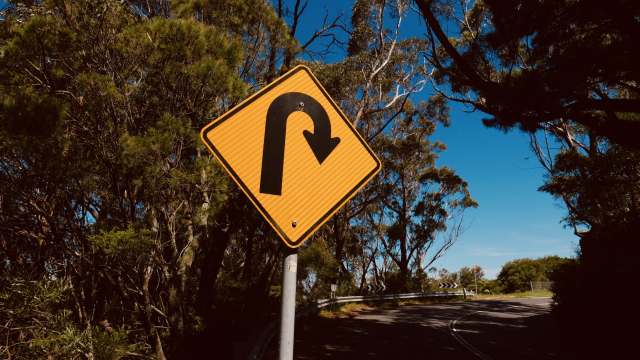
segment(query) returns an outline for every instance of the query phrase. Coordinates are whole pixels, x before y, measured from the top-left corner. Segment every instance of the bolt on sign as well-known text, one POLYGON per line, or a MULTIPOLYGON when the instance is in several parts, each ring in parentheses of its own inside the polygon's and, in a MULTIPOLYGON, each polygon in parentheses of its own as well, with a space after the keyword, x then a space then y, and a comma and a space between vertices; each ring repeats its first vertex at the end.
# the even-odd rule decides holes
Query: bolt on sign
POLYGON ((297 248, 380 171, 381 162, 306 66, 298 66, 205 127, 201 132, 202 139, 240 187, 289 247, 297 248))

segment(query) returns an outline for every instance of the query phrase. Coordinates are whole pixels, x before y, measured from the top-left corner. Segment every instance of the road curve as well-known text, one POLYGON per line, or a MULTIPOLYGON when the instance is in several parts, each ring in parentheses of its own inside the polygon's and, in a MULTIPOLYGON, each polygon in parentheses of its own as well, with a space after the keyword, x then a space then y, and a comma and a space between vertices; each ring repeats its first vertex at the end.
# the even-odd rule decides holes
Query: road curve
POLYGON ((495 360, 516 358, 521 359, 561 358, 554 344, 550 327, 549 305, 550 299, 546 298, 516 299, 487 300, 406 306, 363 311, 347 318, 333 319, 314 319, 296 324, 295 344, 294 349, 295 359, 416 359, 474 359, 495 360))

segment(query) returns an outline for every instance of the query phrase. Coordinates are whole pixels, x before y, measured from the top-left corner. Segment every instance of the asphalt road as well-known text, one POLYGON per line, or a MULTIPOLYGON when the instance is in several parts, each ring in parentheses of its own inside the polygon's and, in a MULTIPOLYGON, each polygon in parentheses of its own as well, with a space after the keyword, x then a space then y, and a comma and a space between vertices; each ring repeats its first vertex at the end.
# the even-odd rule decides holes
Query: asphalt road
POLYGON ((554 340, 549 312, 550 299, 546 298, 486 300, 405 306, 361 311, 350 317, 329 319, 320 318, 296 324, 294 352, 296 359, 478 359, 490 360, 517 359, 564 358, 554 340))

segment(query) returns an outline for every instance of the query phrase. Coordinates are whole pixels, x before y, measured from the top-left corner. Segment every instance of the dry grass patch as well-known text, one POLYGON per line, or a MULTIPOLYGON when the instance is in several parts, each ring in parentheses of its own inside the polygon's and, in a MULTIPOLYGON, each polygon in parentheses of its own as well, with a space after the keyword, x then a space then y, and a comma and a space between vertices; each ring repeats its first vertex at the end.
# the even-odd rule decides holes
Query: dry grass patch
POLYGON ((343 318, 357 315, 357 313, 368 310, 403 306, 410 305, 414 305, 449 302, 465 300, 461 297, 447 298, 436 297, 436 298, 409 299, 403 300, 376 301, 372 302, 357 302, 338 304, 325 307, 318 311, 317 315, 322 318, 343 318))
MULTIPOLYGON (((533 292, 527 291, 529 292, 522 292, 506 294, 478 294, 478 299, 481 300, 497 299, 518 298, 544 297, 552 297, 553 293, 549 291, 539 291, 533 292)), ((472 298, 475 300, 475 297, 472 298)))
POLYGON ((375 308, 370 306, 369 307, 369 303, 346 303, 344 304, 334 305, 326 307, 320 309, 318 315, 325 318, 344 318, 349 316, 353 316, 362 311, 367 310, 371 310, 375 308))

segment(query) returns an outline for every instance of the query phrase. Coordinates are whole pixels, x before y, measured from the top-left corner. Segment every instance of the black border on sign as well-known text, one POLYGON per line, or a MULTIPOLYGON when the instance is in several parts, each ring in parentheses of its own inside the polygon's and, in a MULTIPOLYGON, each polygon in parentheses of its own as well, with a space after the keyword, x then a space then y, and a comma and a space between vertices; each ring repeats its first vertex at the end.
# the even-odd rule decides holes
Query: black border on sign
POLYGON ((298 247, 321 225, 350 198, 354 195, 357 190, 373 177, 381 169, 381 163, 377 157, 364 140, 320 84, 315 77, 307 67, 301 65, 295 68, 263 89, 253 96, 205 127, 200 134, 202 138, 213 152, 216 157, 222 162, 224 166, 236 182, 274 228, 289 247, 298 247), (209 140, 208 133, 262 96, 266 94, 272 89, 287 79, 294 75, 300 71, 305 71, 313 81, 336 111, 362 144, 376 162, 376 167, 369 173, 314 224, 303 234, 297 240, 292 241, 284 232, 240 178, 216 148, 209 140))

